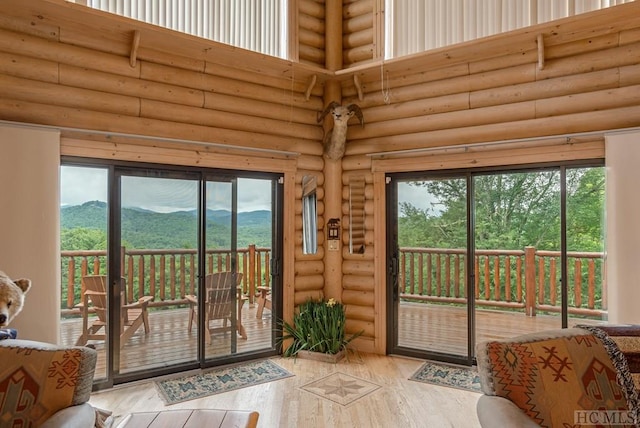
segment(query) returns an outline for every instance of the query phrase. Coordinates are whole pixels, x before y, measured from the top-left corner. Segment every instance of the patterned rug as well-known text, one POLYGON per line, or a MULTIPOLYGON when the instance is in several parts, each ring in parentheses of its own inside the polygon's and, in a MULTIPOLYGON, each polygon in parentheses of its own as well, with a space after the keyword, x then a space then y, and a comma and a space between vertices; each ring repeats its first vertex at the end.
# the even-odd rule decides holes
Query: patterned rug
POLYGON ((408 379, 416 381, 466 390, 474 392, 481 393, 480 380, 475 367, 470 367, 444 364, 444 363, 426 362, 408 379))
POLYGON ((247 387, 293 376, 294 375, 270 360, 262 360, 234 366, 210 370, 202 373, 157 381, 155 383, 160 395, 164 402, 168 405, 247 387))
POLYGON ((349 375, 337 372, 322 378, 303 385, 301 389, 316 395, 324 399, 330 400, 344 406, 348 405, 380 388, 381 386, 371 382, 349 375))

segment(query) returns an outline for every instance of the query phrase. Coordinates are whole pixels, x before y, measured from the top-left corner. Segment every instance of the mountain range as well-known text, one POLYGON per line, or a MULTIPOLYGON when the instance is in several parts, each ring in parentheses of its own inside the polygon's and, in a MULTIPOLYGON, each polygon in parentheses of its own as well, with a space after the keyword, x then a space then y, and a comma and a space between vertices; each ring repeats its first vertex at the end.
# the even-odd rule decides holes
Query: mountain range
MULTIPOLYGON (((197 248, 197 210, 162 213, 135 207, 126 207, 121 209, 122 241, 126 247, 143 249, 175 248, 197 248)), ((99 201, 91 201, 78 205, 61 207, 61 231, 76 229, 97 229, 106 235, 107 225, 107 203, 99 201)), ((238 212, 237 217, 238 239, 237 247, 242 248, 254 243, 260 247, 271 247, 272 212, 264 209, 250 212, 238 212)), ((230 247, 231 212, 227 210, 207 210, 206 234, 208 248, 226 248, 230 247)))

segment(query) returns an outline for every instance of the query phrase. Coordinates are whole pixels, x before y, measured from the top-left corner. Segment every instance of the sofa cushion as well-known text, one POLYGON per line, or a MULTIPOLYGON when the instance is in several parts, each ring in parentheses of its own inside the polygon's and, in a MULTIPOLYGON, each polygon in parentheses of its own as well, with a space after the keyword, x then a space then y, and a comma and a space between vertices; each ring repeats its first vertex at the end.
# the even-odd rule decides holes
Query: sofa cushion
POLYGON ((575 425, 574 419, 576 410, 612 410, 626 412, 628 409, 627 398, 617 381, 617 372, 602 341, 592 333, 581 329, 568 329, 552 337, 541 334, 525 335, 513 340, 499 340, 487 342, 480 345, 478 351, 478 363, 484 394, 495 395, 506 398, 515 404, 533 420, 541 426, 558 427, 575 425))
POLYGON ((96 354, 93 349, 78 347, 64 348, 37 342, 8 339, 0 342, 0 358, 3 362, 0 366, 0 426, 39 426, 58 410, 88 401, 90 395, 92 379, 95 368, 96 354))

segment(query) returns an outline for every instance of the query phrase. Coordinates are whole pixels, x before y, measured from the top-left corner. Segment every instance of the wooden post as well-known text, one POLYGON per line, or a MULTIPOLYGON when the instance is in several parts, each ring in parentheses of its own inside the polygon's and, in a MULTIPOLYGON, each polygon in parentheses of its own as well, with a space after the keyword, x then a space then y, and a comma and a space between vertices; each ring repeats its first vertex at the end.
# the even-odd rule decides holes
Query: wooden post
MULTIPOLYGON (((67 282, 67 308, 70 309, 75 306, 75 259, 72 255, 69 259, 67 274, 68 275, 67 282)), ((84 291, 81 285, 80 301, 82 298, 84 291)))
MULTIPOLYGON (((343 4, 342 0, 326 0, 325 5, 325 68, 334 71, 342 68, 342 22, 343 4)), ((342 218, 342 159, 334 160, 324 158, 324 165, 324 223, 321 227, 326 228, 326 220, 332 218, 342 218)), ((324 277, 324 298, 333 298, 342 302, 342 248, 337 251, 328 249, 329 240, 324 240, 324 262, 325 266, 324 277)), ((342 102, 342 93, 340 81, 331 80, 325 83, 324 100, 324 106, 333 101, 342 102)))
POLYGON ((256 291, 256 251, 255 244, 251 244, 249 247, 249 295, 250 303, 253 304, 254 298, 256 291))
POLYGON ((527 316, 536 316, 536 304, 535 302, 536 298, 535 287, 536 277, 535 254, 536 252, 535 247, 525 247, 525 311, 527 316))

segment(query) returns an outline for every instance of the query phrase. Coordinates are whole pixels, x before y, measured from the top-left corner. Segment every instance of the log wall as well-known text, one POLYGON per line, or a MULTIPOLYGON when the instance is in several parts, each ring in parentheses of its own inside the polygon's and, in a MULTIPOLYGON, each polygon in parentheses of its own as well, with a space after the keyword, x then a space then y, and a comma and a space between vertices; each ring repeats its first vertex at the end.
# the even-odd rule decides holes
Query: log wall
POLYGON ((605 130, 640 126, 640 4, 612 8, 514 32, 367 66, 354 67, 351 74, 344 70, 337 73, 342 79, 343 104, 355 102, 362 108, 366 126, 350 126, 346 154, 343 160, 343 225, 348 223, 348 185, 351 175, 364 175, 366 179, 365 254, 349 254, 345 241, 343 272, 343 300, 349 312, 348 329, 353 332, 364 329, 367 336, 375 337, 373 348, 384 349, 384 325, 385 302, 386 254, 385 209, 386 173, 535 163, 581 159, 605 158, 603 136, 605 130), (543 45, 540 50, 536 41, 541 33, 543 45))
POLYGON ((344 67, 348 67, 374 59, 375 45, 374 18, 374 10, 375 2, 370 0, 345 0, 343 3, 343 63, 344 67))
POLYGON ((386 345, 385 173, 392 172, 500 165, 604 157, 602 134, 607 130, 640 126, 640 1, 403 58, 380 61, 380 0, 343 0, 343 61, 346 67, 335 72, 324 69, 324 1, 298 0, 299 63, 281 60, 162 29, 58 0, 10 0, 0 3, 0 119, 62 127, 62 153, 80 156, 285 172, 285 219, 289 219, 285 259, 294 261, 285 265, 285 320, 292 315, 294 304, 324 296, 326 271, 324 264, 325 186, 342 188, 342 300, 347 308, 347 331, 365 331, 357 343, 362 349, 384 353, 386 345), (322 152, 323 129, 315 121, 328 83, 340 86, 344 103, 355 102, 362 107, 366 127, 350 126, 341 177, 327 177, 322 152), (311 173, 318 179, 318 254, 302 255, 302 178, 311 173), (365 178, 365 252, 353 255, 348 251, 349 183, 354 176, 365 178), (512 143, 479 147, 472 144, 507 141, 512 143))
POLYGON ((325 0, 298 0, 297 3, 297 34, 298 60, 301 62, 321 67, 325 65, 325 0))

